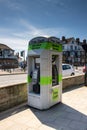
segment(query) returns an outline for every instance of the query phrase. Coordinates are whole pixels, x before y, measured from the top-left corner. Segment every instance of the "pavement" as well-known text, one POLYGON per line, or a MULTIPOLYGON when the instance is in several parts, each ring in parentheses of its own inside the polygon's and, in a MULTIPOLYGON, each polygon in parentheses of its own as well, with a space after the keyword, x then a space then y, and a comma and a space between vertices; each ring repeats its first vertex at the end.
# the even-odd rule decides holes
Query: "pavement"
POLYGON ((83 86, 81 86, 75 87, 77 86, 65 89, 62 95, 63 99, 62 98, 62 103, 60 103, 54 106, 47 110, 42 111, 37 109, 33 108, 30 107, 25 104, 21 105, 22 106, 14 107, 14 108, 7 111, 3 112, 0 113, 0 130, 87 130, 87 87, 83 86))

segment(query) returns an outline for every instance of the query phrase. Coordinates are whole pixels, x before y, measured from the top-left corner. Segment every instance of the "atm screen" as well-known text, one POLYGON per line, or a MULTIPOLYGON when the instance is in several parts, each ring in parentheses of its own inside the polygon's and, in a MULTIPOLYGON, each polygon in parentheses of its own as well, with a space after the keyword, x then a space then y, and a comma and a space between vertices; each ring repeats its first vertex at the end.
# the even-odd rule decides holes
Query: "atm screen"
POLYGON ((33 79, 37 79, 37 71, 36 69, 33 73, 33 79))

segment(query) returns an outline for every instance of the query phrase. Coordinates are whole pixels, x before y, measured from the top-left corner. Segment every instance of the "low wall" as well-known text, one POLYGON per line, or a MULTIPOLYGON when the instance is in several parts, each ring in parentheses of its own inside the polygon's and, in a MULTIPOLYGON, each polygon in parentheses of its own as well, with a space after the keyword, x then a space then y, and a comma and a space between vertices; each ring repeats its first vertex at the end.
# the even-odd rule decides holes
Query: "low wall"
POLYGON ((79 85, 84 84, 84 74, 82 75, 83 74, 76 76, 72 76, 71 78, 71 76, 63 78, 63 84, 62 82, 63 89, 67 87, 75 86, 79 85))
POLYGON ((11 108, 20 104, 27 101, 27 90, 26 83, 22 83, 20 84, 19 84, 15 85, 17 84, 14 85, 3 87, 0 88, 0 111, 1 111, 11 108))
MULTIPOLYGON (((3 87, 0 88, 0 111, 6 110, 15 106, 23 103, 27 101, 27 83, 21 83, 19 84, 14 84, 9 86, 3 87)), ((63 88, 74 86, 76 86, 84 83, 84 75, 78 75, 80 76, 75 76, 64 78, 63 79, 63 88)))

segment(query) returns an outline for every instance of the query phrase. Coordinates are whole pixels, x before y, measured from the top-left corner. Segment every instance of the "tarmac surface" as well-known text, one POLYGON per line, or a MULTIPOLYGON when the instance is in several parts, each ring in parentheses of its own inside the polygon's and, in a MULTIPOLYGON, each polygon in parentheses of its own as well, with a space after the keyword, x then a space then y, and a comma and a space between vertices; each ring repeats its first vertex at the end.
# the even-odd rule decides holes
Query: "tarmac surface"
POLYGON ((87 130, 87 87, 83 86, 81 86, 75 87, 68 88, 64 90, 63 94, 62 98, 63 97, 62 103, 60 103, 47 110, 41 111, 30 107, 25 104, 24 104, 21 106, 16 107, 7 111, 3 112, 0 113, 0 130, 87 130))
POLYGON ((21 74, 16 74, 8 75, 10 74, 6 75, 0 76, 0 88, 1 88, 4 87, 2 88, 9 86, 23 83, 27 83, 27 74, 23 74, 25 73, 21 74))

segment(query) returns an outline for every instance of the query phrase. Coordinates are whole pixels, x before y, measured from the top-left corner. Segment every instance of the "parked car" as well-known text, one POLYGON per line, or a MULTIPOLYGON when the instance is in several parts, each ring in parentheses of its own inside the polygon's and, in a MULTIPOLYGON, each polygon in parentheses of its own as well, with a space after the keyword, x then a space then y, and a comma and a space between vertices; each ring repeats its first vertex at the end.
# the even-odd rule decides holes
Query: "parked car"
POLYGON ((73 66, 69 64, 62 64, 62 75, 65 76, 70 76, 75 75, 75 71, 73 66))
POLYGON ((83 70, 84 73, 86 73, 87 69, 87 65, 84 65, 83 70))

